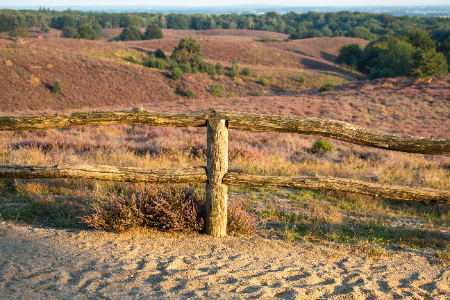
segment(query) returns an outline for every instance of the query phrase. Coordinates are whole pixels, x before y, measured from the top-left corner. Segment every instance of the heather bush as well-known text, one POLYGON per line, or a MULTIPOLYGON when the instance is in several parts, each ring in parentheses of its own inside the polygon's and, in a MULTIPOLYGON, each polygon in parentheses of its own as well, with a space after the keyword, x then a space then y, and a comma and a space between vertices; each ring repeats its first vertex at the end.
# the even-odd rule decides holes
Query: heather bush
MULTIPOLYGON (((205 194, 198 193, 188 186, 181 187, 177 185, 169 186, 156 186, 150 185, 142 192, 138 194, 119 194, 114 190, 108 194, 107 199, 94 201, 88 208, 84 210, 84 216, 80 219, 88 226, 103 230, 121 232, 125 231, 134 227, 146 226, 169 232, 181 232, 185 233, 202 231, 204 227, 204 220, 206 215, 205 194)), ((255 233, 259 224, 258 220, 246 211, 240 203, 230 203, 227 212, 227 233, 232 236, 238 234, 250 235, 255 233)))
POLYGON ((319 88, 320 93, 321 92, 332 91, 334 90, 334 86, 328 83, 319 88))
POLYGON ((246 66, 243 70, 243 76, 250 76, 250 69, 247 67, 246 66))
POLYGON ((53 83, 53 88, 52 92, 58 94, 62 92, 62 86, 60 81, 59 80, 55 80, 53 83))
POLYGON ((233 236, 238 234, 247 235, 253 235, 257 231, 258 225, 261 223, 257 219, 246 211, 243 207, 241 203, 233 202, 228 205, 227 216, 227 235, 233 236))
POLYGON ((182 70, 179 68, 177 67, 173 69, 172 73, 172 77, 177 80, 181 79, 183 74, 182 70))
POLYGON ((318 140, 317 140, 311 149, 311 152, 314 153, 326 152, 331 150, 334 148, 332 144, 328 142, 321 139, 320 139, 318 140))

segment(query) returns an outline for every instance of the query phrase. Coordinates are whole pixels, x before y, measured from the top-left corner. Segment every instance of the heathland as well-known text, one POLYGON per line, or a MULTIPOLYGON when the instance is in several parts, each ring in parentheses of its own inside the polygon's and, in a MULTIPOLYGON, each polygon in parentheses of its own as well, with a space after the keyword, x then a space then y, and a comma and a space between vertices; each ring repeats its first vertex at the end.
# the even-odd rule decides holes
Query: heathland
MULTIPOLYGON (((250 30, 162 30, 164 39, 136 41, 115 41, 122 29, 103 29, 100 40, 51 38, 62 33, 54 29, 42 39, 29 38, 22 44, 8 38, 0 39, 0 111, 2 115, 42 114, 96 110, 141 108, 161 112, 190 112, 213 108, 244 112, 314 117, 338 120, 380 131, 426 137, 450 137, 450 74, 436 76, 427 82, 400 77, 371 80, 353 68, 334 63, 340 49, 347 44, 357 44, 363 49, 370 41, 351 37, 323 37, 287 41, 288 34, 250 30), (218 72, 212 76, 205 71, 186 73, 176 80, 167 60, 162 68, 145 66, 147 59, 159 49, 168 57, 185 36, 194 37, 202 47, 203 62, 223 66, 223 75, 218 72), (237 76, 228 76, 236 63, 239 71, 237 76), (54 92, 56 79, 62 84, 60 92, 54 92)), ((277 249, 280 258, 287 259, 278 265, 271 251, 260 257, 265 262, 246 275, 223 276, 207 267, 189 271, 197 279, 180 283, 184 288, 177 289, 175 269, 188 268, 195 259, 204 260, 210 248, 216 263, 224 252, 222 264, 233 263, 222 270, 245 269, 249 258, 239 259, 241 248, 251 247, 249 241, 231 238, 219 247, 203 236, 195 235, 195 242, 186 257, 169 248, 177 243, 187 246, 191 237, 150 233, 173 243, 154 246, 174 255, 161 254, 166 264, 148 257, 137 263, 137 253, 149 253, 139 241, 139 246, 123 246, 125 242, 115 240, 110 260, 115 261, 120 249, 130 251, 134 265, 124 259, 120 269, 132 283, 134 275, 146 271, 144 281, 159 286, 154 296, 185 295, 213 297, 225 287, 246 287, 240 290, 226 290, 228 297, 265 297, 296 298, 303 292, 305 298, 362 293, 369 297, 403 297, 408 293, 444 297, 450 293, 443 282, 448 282, 445 260, 450 259, 450 206, 446 204, 413 202, 331 191, 229 187, 229 201, 237 221, 242 213, 256 222, 249 225, 256 244, 264 240, 262 247, 277 249), (380 260, 392 269, 403 251, 421 251, 416 258, 423 265, 403 270, 402 279, 376 277, 377 286, 368 274, 379 272, 368 260, 380 260), (356 273, 344 275, 335 270, 339 282, 330 277, 319 279, 333 268, 328 265, 333 259, 341 269, 348 263, 340 256, 354 253, 364 260, 364 267, 370 268, 361 279, 356 273), (289 270, 285 264, 293 251, 308 260, 311 251, 320 251, 327 258, 313 258, 321 272, 307 268, 301 272, 289 270), (445 279, 426 281, 424 266, 442 264, 442 270, 430 270, 445 279), (258 277, 266 262, 270 271, 283 273, 280 280, 258 277), (209 281, 219 281, 217 289, 210 289, 197 272, 209 272, 209 281), (314 294, 307 291, 316 284, 325 288, 314 294), (151 264, 158 272, 148 275, 151 264), (195 251, 202 254, 193 260, 195 251), (292 282, 298 285, 290 289, 292 282)), ((412 154, 376 149, 316 136, 281 133, 255 133, 229 130, 229 166, 233 171, 266 175, 319 175, 362 180, 375 183, 450 190, 450 159, 446 156, 412 154)), ((95 164, 149 168, 201 166, 206 164, 206 128, 169 128, 128 125, 115 125, 31 131, 0 131, 0 155, 3 165, 95 164)), ((73 179, 1 179, 0 184, 0 217, 5 221, 28 225, 81 230, 80 235, 91 225, 101 225, 86 222, 86 215, 94 204, 142 197, 150 188, 163 195, 170 195, 172 187, 73 179)), ((64 279, 73 285, 63 293, 77 292, 87 296, 107 295, 108 284, 93 287, 93 281, 113 281, 123 275, 94 274, 90 280, 82 280, 86 270, 80 270, 79 274, 57 275, 63 280, 51 284, 48 276, 36 281, 47 289, 63 289, 64 279)), ((84 244, 74 243, 79 247, 95 246, 99 252, 104 245, 88 232, 84 244)), ((8 243, 10 252, 19 241, 31 243, 16 229, 8 243)), ((200 198, 204 192, 204 185, 176 186, 190 191, 200 198)), ((0 291, 10 291, 15 272, 8 271, 0 291)), ((44 246, 50 235, 43 229, 32 229, 44 246)), ((69 250, 71 234, 64 232, 61 239, 69 250)), ((356 261, 348 265, 350 272, 361 270, 356 261)), ((39 28, 32 29, 29 36, 40 35, 39 28)), ((48 262, 42 262, 41 270, 50 268, 48 262)), ((83 263, 91 262, 82 252, 83 263)), ((129 229, 123 224, 118 229, 129 229)))

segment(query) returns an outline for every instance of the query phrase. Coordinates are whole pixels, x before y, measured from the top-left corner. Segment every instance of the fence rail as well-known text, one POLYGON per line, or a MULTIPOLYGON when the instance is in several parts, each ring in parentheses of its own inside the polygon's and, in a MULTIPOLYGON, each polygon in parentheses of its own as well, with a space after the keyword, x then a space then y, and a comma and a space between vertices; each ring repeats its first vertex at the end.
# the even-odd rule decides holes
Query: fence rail
POLYGON ((378 148, 413 153, 450 155, 450 138, 429 138, 386 133, 363 128, 339 121, 315 118, 241 113, 211 109, 197 112, 180 114, 151 112, 141 109, 134 109, 125 111, 101 111, 35 116, 0 116, 0 130, 24 130, 47 129, 82 126, 125 124, 171 127, 207 127, 207 167, 201 167, 162 169, 149 169, 92 165, 0 165, 0 178, 81 178, 130 182, 174 183, 193 182, 206 182, 206 232, 217 237, 226 236, 227 210, 227 185, 233 185, 262 187, 293 188, 343 191, 405 200, 424 201, 434 201, 450 204, 450 191, 425 188, 385 185, 356 180, 321 176, 262 176, 228 172, 228 129, 256 131, 288 132, 329 137, 356 144, 378 148))

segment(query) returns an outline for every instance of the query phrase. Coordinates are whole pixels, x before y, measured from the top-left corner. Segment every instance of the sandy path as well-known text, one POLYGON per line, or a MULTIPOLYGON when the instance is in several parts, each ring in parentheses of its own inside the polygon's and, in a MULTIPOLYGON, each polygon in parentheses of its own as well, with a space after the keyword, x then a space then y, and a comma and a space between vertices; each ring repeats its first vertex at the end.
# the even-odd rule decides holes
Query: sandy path
POLYGON ((434 258, 431 253, 411 250, 387 251, 378 258, 369 258, 355 246, 331 246, 306 243, 288 243, 255 237, 214 239, 204 235, 173 236, 160 233, 139 231, 121 235, 92 231, 68 231, 4 225, 0 226, 0 299, 122 299, 185 298, 264 299, 271 298, 294 299, 450 299, 450 268, 448 264, 434 258))

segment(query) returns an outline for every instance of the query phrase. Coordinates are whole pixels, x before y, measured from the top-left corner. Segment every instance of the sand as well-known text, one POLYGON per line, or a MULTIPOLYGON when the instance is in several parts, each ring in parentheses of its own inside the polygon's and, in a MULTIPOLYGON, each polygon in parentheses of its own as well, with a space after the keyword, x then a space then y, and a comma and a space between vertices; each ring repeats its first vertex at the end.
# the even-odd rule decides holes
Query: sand
POLYGON ((202 299, 220 298, 225 299, 266 299, 270 298, 291 299, 450 299, 450 265, 434 257, 431 251, 421 251, 408 249, 375 251, 369 246, 305 243, 293 243, 259 237, 229 237, 216 239, 203 235, 173 235, 145 230, 138 230, 124 234, 107 233, 98 231, 60 230, 46 228, 26 227, 3 223, 0 227, 0 299, 177 299, 181 298, 202 299))

